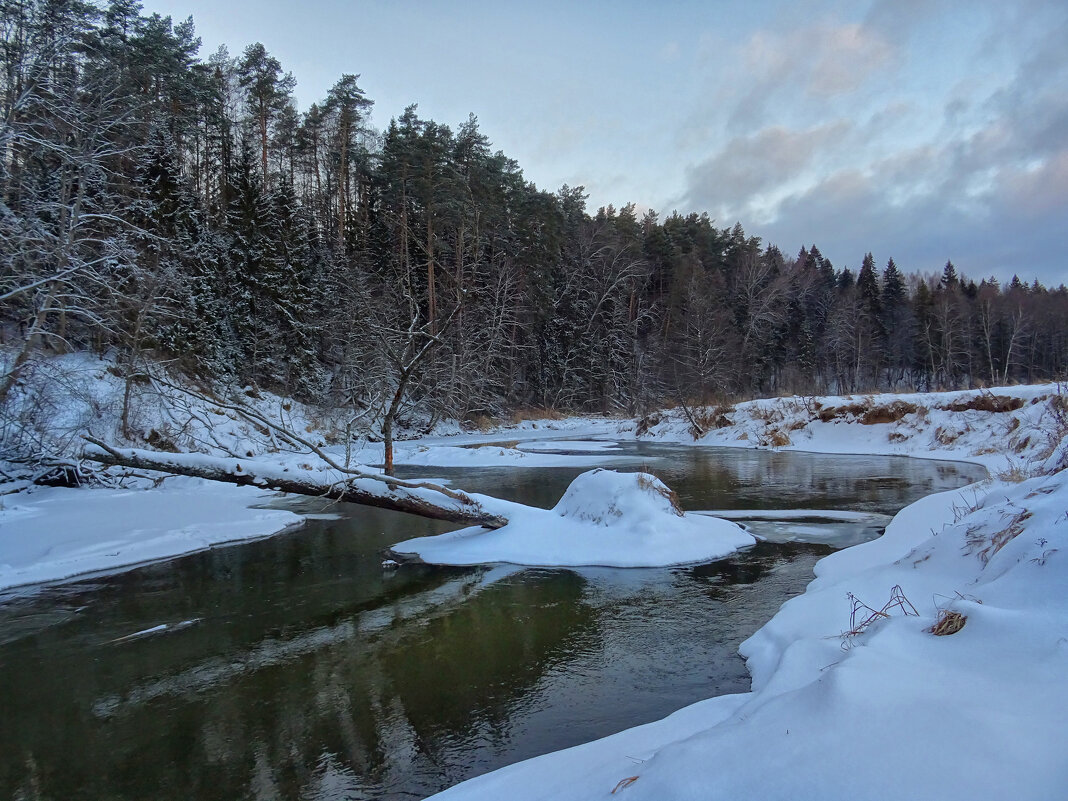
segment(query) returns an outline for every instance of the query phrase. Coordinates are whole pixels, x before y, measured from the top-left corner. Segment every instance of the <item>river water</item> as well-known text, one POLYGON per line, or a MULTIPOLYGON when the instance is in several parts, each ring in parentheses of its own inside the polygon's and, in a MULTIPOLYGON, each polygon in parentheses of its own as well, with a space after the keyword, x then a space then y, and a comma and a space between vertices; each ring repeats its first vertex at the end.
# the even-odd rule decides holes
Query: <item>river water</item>
MULTIPOLYGON (((384 570, 379 551, 402 539, 444 531, 448 526, 396 513, 312 501, 289 502, 291 507, 335 515, 274 538, 210 551, 122 573, 0 598, 0 799, 416 799, 497 767, 656 719, 704 697, 747 690, 750 682, 737 646, 810 581, 814 562, 836 548, 878 536, 885 517, 920 496, 980 480, 983 469, 963 464, 888 457, 852 457, 628 444, 620 445, 618 470, 649 469, 677 491, 685 509, 837 509, 873 513, 858 521, 757 521, 746 524, 769 540, 725 560, 687 568, 546 570, 500 566, 448 569, 411 565, 384 570)), ((426 469, 464 488, 551 507, 581 468, 426 469)), ((850 611, 843 598, 843 629, 850 611)))

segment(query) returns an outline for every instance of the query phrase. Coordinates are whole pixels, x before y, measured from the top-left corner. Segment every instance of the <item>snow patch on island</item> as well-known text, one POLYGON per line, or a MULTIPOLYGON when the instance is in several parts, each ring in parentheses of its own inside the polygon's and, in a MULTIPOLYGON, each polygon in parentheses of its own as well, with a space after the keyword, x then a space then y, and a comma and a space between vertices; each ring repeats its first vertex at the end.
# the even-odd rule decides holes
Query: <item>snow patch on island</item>
POLYGON ((510 524, 496 530, 473 527, 436 536, 411 539, 392 546, 395 553, 416 556, 424 562, 435 564, 466 565, 501 562, 537 566, 659 567, 720 559, 757 541, 735 523, 710 517, 684 514, 671 491, 657 478, 647 473, 625 473, 596 469, 577 476, 554 509, 548 510, 510 505, 506 512, 510 524))

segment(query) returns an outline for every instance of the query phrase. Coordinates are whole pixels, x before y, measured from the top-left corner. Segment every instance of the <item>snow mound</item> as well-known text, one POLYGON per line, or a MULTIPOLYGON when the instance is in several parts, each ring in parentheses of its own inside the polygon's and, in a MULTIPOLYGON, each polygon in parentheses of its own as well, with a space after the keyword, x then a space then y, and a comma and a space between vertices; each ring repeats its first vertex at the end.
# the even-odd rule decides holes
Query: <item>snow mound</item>
POLYGON ((552 511, 511 504, 498 510, 511 521, 497 531, 474 527, 437 536, 407 540, 392 547, 397 554, 413 555, 430 564, 468 565, 500 562, 536 566, 562 566, 655 567, 696 563, 721 558, 756 542, 754 538, 735 523, 705 516, 684 514, 676 504, 673 493, 657 478, 645 473, 621 474, 601 468, 578 475, 552 511))
POLYGON ((575 478, 553 511, 562 516, 606 526, 622 523, 630 524, 648 517, 655 518, 662 515, 684 516, 671 490, 656 477, 647 473, 622 474, 602 469, 596 469, 582 474, 575 478))

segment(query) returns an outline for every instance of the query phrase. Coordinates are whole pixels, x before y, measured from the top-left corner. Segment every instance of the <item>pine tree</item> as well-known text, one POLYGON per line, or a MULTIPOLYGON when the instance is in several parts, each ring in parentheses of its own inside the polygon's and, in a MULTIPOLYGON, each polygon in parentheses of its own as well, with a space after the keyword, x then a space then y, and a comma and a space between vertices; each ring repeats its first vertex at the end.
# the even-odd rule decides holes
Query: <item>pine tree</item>
POLYGON ((280 62, 268 54, 261 42, 248 45, 237 65, 237 74, 239 85, 244 91, 250 114, 250 120, 258 131, 261 147, 261 178, 265 185, 268 181, 268 143, 272 123, 290 101, 290 96, 296 83, 291 73, 283 73, 280 62))

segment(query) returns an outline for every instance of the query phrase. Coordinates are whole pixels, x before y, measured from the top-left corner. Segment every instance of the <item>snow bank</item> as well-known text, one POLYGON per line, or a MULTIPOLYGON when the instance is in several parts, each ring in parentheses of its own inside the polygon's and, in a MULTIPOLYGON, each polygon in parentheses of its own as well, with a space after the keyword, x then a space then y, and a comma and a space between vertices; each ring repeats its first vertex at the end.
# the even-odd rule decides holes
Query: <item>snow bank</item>
POLYGON ((636 437, 668 442, 691 443, 707 446, 770 448, 828 453, 905 455, 923 458, 956 459, 981 464, 994 472, 1011 471, 1024 464, 1035 464, 1055 457, 1054 450, 1060 442, 1059 429, 1068 409, 1062 387, 1052 384, 951 392, 814 397, 790 397, 755 400, 730 406, 691 410, 695 417, 706 422, 708 429, 695 443, 690 422, 681 411, 663 412, 623 426, 636 437))
POLYGON ((703 701, 659 722, 475 778, 436 796, 445 799, 584 799, 608 796, 614 788, 626 799, 850 799, 925 798, 973 800, 1063 798, 1068 776, 1063 750, 1068 734, 1068 594, 1068 471, 1015 483, 998 482, 928 497, 898 513, 881 539, 836 553, 818 563, 816 580, 741 647, 753 677, 753 692, 703 701), (875 611, 882 609, 899 586, 909 605, 886 607, 886 617, 861 608, 851 623, 851 594, 875 611), (949 636, 936 636, 931 630, 947 611, 965 616, 964 627, 949 636))
POLYGON ((169 478, 164 489, 136 490, 40 488, 4 498, 0 514, 0 589, 63 579, 90 572, 109 571, 206 549, 212 546, 268 536, 300 522, 302 517, 284 510, 253 509, 248 507, 264 501, 264 493, 256 489, 232 487, 197 479, 169 478))
POLYGON ((645 473, 622 474, 596 468, 577 477, 552 511, 512 505, 505 511, 510 524, 496 530, 469 528, 432 537, 417 538, 399 543, 391 549, 397 553, 416 555, 425 562, 436 564, 466 565, 501 562, 540 566, 654 567, 714 560, 754 543, 755 539, 734 523, 705 516, 683 514, 674 501, 671 491, 657 478, 645 473))

